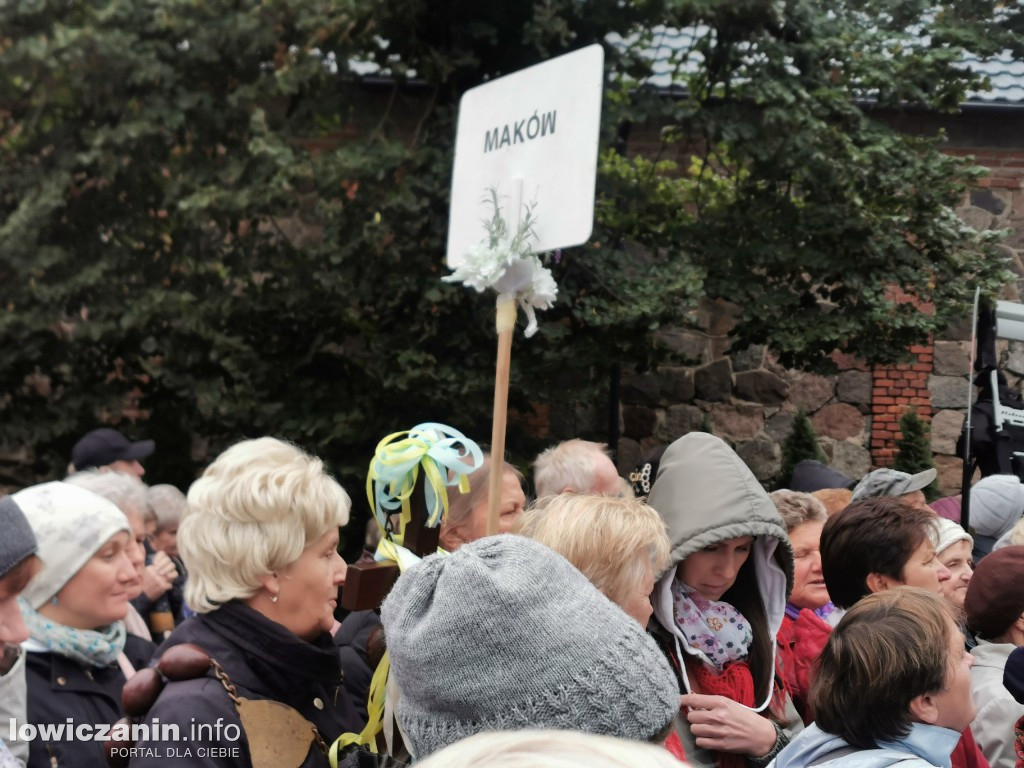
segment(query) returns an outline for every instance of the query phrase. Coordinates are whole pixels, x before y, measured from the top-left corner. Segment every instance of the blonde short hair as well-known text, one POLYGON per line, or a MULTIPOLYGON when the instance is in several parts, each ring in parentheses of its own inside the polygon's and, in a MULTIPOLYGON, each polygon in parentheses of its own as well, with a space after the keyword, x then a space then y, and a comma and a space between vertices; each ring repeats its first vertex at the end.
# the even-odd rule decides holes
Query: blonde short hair
POLYGON ((179 553, 189 573, 184 593, 187 604, 198 613, 209 613, 230 600, 247 599, 260 590, 260 578, 297 561, 305 548, 335 527, 347 524, 352 501, 342 487, 325 471, 322 462, 293 445, 274 438, 267 437, 240 442, 222 453, 190 487, 177 538, 179 553))
POLYGON ((824 504, 819 500, 810 494, 785 489, 772 492, 770 496, 781 516, 787 528, 787 532, 791 532, 797 527, 807 522, 827 520, 828 515, 824 504))
POLYGON ((631 768, 640 765, 650 768, 679 768, 684 765, 663 747, 652 744, 596 734, 562 730, 522 730, 481 733, 455 743, 416 763, 417 768, 631 768))
POLYGON ((533 464, 534 484, 538 498, 561 493, 568 488, 572 488, 579 492, 584 492, 594 486, 594 462, 595 456, 609 457, 607 445, 580 439, 570 439, 547 449, 538 455, 533 464))
POLYGON ((579 570, 607 597, 621 606, 632 594, 641 589, 646 569, 644 565, 649 564, 653 575, 658 576, 667 565, 670 545, 665 523, 652 507, 634 498, 564 494, 539 499, 520 519, 518 532, 547 546, 562 555, 579 570))
POLYGON ((156 522, 158 533, 179 523, 187 505, 187 498, 177 487, 167 484, 160 484, 148 488, 146 496, 147 505, 156 522))
POLYGON ((143 482, 135 476, 112 471, 101 471, 96 468, 75 473, 66 478, 64 482, 83 488, 108 500, 118 507, 126 517, 137 514, 141 520, 145 519, 147 507, 146 500, 147 489, 143 482))

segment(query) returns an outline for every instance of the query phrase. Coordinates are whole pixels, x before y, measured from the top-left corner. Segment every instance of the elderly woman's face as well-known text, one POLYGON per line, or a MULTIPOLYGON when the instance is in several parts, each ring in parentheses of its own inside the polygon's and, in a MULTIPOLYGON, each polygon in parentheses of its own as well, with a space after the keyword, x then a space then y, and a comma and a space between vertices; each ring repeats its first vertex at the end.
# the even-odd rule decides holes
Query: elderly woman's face
POLYGON ((820 540, 824 521, 811 521, 800 524, 788 532, 794 552, 794 586, 789 602, 798 608, 819 609, 830 600, 822 573, 820 550, 820 540))
POLYGON ((143 572, 145 568, 145 541, 146 537, 145 522, 142 513, 135 508, 126 506, 122 511, 127 519, 131 528, 131 539, 127 548, 127 553, 136 573, 136 579, 130 590, 129 599, 134 599, 141 594, 143 587, 143 572))
POLYGON ((298 560, 278 572, 279 578, 278 601, 273 604, 273 619, 303 639, 312 640, 322 633, 332 629, 339 588, 344 582, 348 566, 336 551, 339 541, 338 529, 334 528, 306 547, 298 560))
POLYGON ((641 583, 620 603, 623 610, 638 622, 646 629, 653 610, 650 597, 655 585, 655 581, 649 558, 646 552, 642 552, 637 555, 643 560, 644 573, 641 583))
POLYGON ((162 551, 170 557, 175 558, 179 556, 177 545, 177 534, 179 523, 174 523, 162 529, 159 529, 151 539, 154 548, 159 551, 162 551))
POLYGON ((39 611, 56 622, 78 629, 94 629, 105 626, 124 618, 128 610, 130 592, 137 579, 136 571, 129 554, 131 539, 127 532, 121 532, 109 539, 57 593, 57 604, 47 603, 39 611))
MULTIPOLYGON (((518 478, 512 471, 504 471, 501 486, 501 496, 499 508, 498 533, 505 533, 512 532, 519 518, 523 512, 525 504, 525 495, 518 478)), ((471 538, 467 538, 466 542, 486 537, 488 509, 488 501, 486 496, 471 510, 468 522, 471 529, 471 538)))
POLYGON ((963 608, 968 587, 973 574, 971 543, 965 540, 960 540, 951 545, 937 555, 940 563, 945 566, 951 575, 950 579, 940 583, 943 595, 959 607, 963 608))

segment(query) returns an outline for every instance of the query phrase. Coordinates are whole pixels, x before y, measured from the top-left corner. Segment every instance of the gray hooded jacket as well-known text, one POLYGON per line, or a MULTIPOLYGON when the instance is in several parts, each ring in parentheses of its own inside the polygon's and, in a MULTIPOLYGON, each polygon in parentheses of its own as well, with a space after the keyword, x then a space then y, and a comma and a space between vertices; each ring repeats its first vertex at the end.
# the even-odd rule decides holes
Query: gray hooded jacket
MULTIPOLYGON (((688 654, 707 664, 711 664, 703 653, 689 645, 675 623, 671 588, 678 564, 692 554, 723 540, 745 536, 756 536, 751 555, 773 643, 782 623, 787 598, 793 584, 793 554, 785 526, 771 498, 737 454, 720 438, 704 433, 690 433, 672 443, 663 456, 648 501, 666 522, 671 543, 670 568, 658 579, 652 598, 655 618, 671 639, 679 660, 688 654)), ((682 740, 688 763, 695 766, 716 764, 714 754, 696 747, 684 715, 676 718, 676 730, 682 740)), ((802 724, 787 695, 784 729, 792 735, 802 729, 802 724)), ((766 699, 755 704, 754 711, 764 711, 771 701, 774 688, 773 674, 768 682, 766 699)), ((681 665, 681 676, 687 693, 692 690, 685 665, 681 665)))

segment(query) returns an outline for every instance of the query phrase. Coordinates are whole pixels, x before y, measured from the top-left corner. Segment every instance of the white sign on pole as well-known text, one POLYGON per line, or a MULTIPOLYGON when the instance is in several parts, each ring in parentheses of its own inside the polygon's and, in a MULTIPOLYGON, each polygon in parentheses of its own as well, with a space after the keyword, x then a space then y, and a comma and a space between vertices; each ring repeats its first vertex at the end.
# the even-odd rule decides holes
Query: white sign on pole
POLYGON ((535 203, 538 220, 533 250, 540 252, 586 243, 592 231, 597 158, 604 73, 602 46, 595 44, 468 90, 460 101, 452 186, 447 261, 454 270, 463 260, 467 250, 487 236, 482 222, 493 213, 485 201, 488 188, 497 188, 504 208, 520 198, 515 189, 521 182, 522 206, 535 203))

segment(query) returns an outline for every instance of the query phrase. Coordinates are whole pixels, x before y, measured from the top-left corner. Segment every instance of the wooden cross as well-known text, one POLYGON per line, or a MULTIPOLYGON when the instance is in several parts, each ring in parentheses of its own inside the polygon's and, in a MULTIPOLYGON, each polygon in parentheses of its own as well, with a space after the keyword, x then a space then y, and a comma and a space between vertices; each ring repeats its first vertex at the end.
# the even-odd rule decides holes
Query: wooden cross
MULTIPOLYGON (((349 567, 341 594, 341 606, 349 611, 377 610, 398 578, 400 572, 396 563, 355 563, 349 567)), ((432 528, 426 525, 428 517, 425 489, 425 472, 421 467, 410 501, 411 519, 404 532, 404 546, 420 558, 437 552, 440 529, 440 525, 432 528)))

